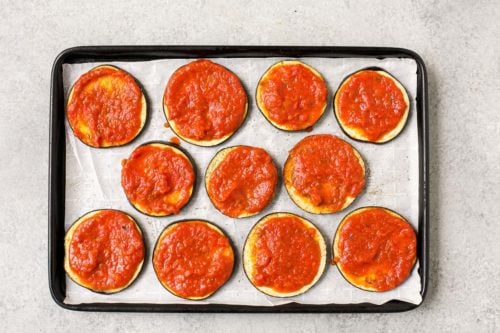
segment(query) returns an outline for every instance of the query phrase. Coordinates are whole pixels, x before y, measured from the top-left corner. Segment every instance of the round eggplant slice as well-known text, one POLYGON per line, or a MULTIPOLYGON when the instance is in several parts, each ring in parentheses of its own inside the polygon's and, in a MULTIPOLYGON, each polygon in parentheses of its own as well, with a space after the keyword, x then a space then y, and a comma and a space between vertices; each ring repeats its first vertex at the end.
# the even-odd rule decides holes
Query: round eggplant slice
POLYGON ((101 148, 121 146, 130 143, 141 133, 145 125, 147 117, 147 105, 146 98, 140 85, 134 77, 125 71, 117 67, 108 65, 101 65, 80 76, 70 90, 66 107, 66 113, 69 124, 75 136, 86 145, 96 148, 101 148))
POLYGON ((129 215, 120 211, 108 209, 103 209, 90 212, 79 218, 68 230, 65 237, 65 249, 64 268, 69 277, 77 284, 94 292, 110 294, 122 291, 133 283, 142 269, 145 253, 143 234, 137 222, 129 215))
POLYGON ((364 69, 350 75, 342 82, 334 97, 334 113, 340 126, 345 133, 354 140, 375 143, 385 143, 395 138, 404 128, 408 118, 410 107, 408 95, 402 84, 386 71, 378 69, 364 69))
POLYGON ((160 235, 154 249, 153 258, 153 267, 160 282, 169 292, 178 297, 191 300, 200 300, 205 299, 212 295, 228 281, 232 274, 234 267, 234 252, 229 239, 222 230, 213 224, 202 220, 182 220, 174 223, 166 227, 160 235))
POLYGON ((290 152, 284 166, 283 177, 285 186, 289 195, 296 205, 308 212, 316 214, 334 213, 342 210, 349 206, 361 193, 365 185, 365 164, 359 152, 347 142, 333 135, 327 134, 307 136, 297 143, 290 152))
POLYGON ((149 142, 137 147, 126 160, 122 161, 121 183, 127 198, 133 207, 143 214, 156 217, 166 216, 179 213, 182 208, 189 202, 192 196, 196 182, 196 174, 194 164, 188 154, 177 145, 165 142, 149 142))
POLYGON ((364 207, 353 211, 344 217, 336 231, 333 243, 333 259, 332 264, 336 265, 344 278, 352 285, 363 290, 380 292, 390 290, 395 288, 405 281, 410 274, 416 262, 416 233, 407 220, 394 211, 381 207, 364 207))
POLYGON ((204 58, 187 64, 176 70, 170 78, 165 90, 163 101, 163 109, 169 126, 177 136, 189 143, 200 146, 215 146, 227 140, 239 129, 246 117, 248 108, 248 102, 246 92, 238 77, 225 67, 204 58))
POLYGON ((296 296, 309 290, 319 279, 324 271, 326 259, 326 247, 324 239, 318 229, 309 221, 299 216, 289 213, 273 213, 259 220, 251 230, 244 245, 243 254, 243 267, 250 282, 260 291, 270 296, 277 297, 287 297, 296 296))
POLYGON ((255 215, 262 211, 272 200, 275 195, 278 177, 278 173, 277 168, 269 154, 262 148, 246 146, 235 146, 223 149, 217 153, 208 165, 205 176, 205 185, 209 198, 216 208, 224 214, 230 217, 239 218, 251 216, 255 215))
POLYGON ((325 81, 319 72, 310 66, 302 62, 295 60, 279 61, 269 68, 261 78, 257 86, 256 93, 256 99, 257 105, 264 117, 274 126, 279 129, 287 131, 297 131, 309 129, 321 118, 327 105, 328 91, 327 86, 325 81))

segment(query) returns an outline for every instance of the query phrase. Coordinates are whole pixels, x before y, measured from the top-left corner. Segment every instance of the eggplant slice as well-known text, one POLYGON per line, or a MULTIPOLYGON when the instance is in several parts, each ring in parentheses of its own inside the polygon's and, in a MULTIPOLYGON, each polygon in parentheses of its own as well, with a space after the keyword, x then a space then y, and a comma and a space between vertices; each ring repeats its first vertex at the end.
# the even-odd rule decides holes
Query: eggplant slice
POLYGON ((326 87, 326 82, 322 75, 315 69, 311 66, 297 60, 285 60, 274 64, 263 74, 258 83, 255 96, 257 105, 259 109, 268 122, 278 129, 285 131, 296 131, 307 130, 313 127, 322 116, 327 106, 328 100, 328 90, 326 87), (292 127, 285 124, 281 124, 271 118, 269 110, 266 107, 263 99, 262 98, 262 93, 263 89, 262 84, 268 77, 273 69, 283 66, 288 66, 290 65, 301 65, 309 70, 317 77, 321 79, 325 86, 326 92, 324 104, 320 113, 317 118, 297 128, 292 127))
MULTIPOLYGON (((197 175, 196 168, 192 158, 186 151, 177 145, 173 143, 160 141, 150 141, 152 142, 147 142, 134 149, 145 146, 151 146, 160 148, 164 149, 168 149, 185 158, 189 163, 191 167, 194 174, 194 178, 193 183, 190 190, 189 198, 186 202, 180 209, 181 211, 191 200, 196 187, 197 175)), ((173 213, 168 213, 161 212, 159 213, 150 211, 139 203, 131 199, 123 187, 122 183, 122 187, 130 204, 139 212, 145 215, 153 217, 163 217, 172 215, 173 213)))
MULTIPOLYGON (((330 207, 326 206, 323 207, 315 205, 310 198, 301 194, 293 185, 292 181, 293 177, 293 172, 294 164, 293 159, 289 153, 289 155, 284 165, 283 172, 283 180, 287 191, 289 195, 292 200, 298 207, 307 212, 315 214, 326 214, 335 213, 343 210, 347 208, 361 193, 356 196, 350 196, 346 197, 344 202, 341 208, 337 210, 332 210, 330 207)), ((356 156, 363 171, 364 176, 366 177, 366 169, 364 161, 359 152, 351 145, 350 145, 352 149, 355 156, 356 156)), ((296 146, 301 143, 299 142, 296 146)))
POLYGON ((315 225, 306 219, 291 213, 280 212, 267 215, 257 222, 250 231, 245 242, 243 252, 243 268, 248 279, 256 289, 267 295, 275 297, 290 297, 299 295, 304 293, 314 286, 323 274, 326 264, 326 247, 324 239, 320 232, 315 225), (290 292, 281 292, 267 286, 257 286, 254 281, 254 264, 257 259, 253 257, 252 252, 257 243, 257 230, 272 218, 293 217, 297 218, 307 227, 315 230, 314 239, 319 244, 321 258, 317 273, 311 282, 297 290, 290 292))
POLYGON ((234 251, 233 246, 229 237, 218 227, 212 223, 205 220, 193 219, 191 220, 183 220, 175 222, 167 226, 161 233, 156 242, 154 249, 152 261, 153 267, 156 275, 159 281, 166 290, 175 296, 178 297, 189 300, 202 300, 207 298, 211 296, 224 286, 231 277, 234 272, 234 251), (212 290, 201 296, 182 296, 177 292, 166 282, 161 280, 159 274, 157 265, 155 265, 155 258, 157 255, 158 248, 161 243, 166 236, 173 230, 178 227, 186 223, 194 223, 192 222, 202 223, 206 226, 215 231, 219 234, 224 237, 228 240, 229 246, 225 249, 232 258, 233 265, 230 273, 226 280, 220 285, 216 289, 212 290))
MULTIPOLYGON (((259 211, 254 212, 246 211, 241 212, 238 216, 232 216, 228 215, 223 212, 216 206, 215 201, 210 195, 209 186, 209 181, 214 171, 225 159, 232 151, 239 148, 244 146, 239 145, 225 148, 216 153, 210 162, 205 173, 205 187, 209 198, 216 209, 217 209, 227 216, 237 218, 241 218, 253 216, 258 214, 268 206, 272 201, 276 194, 277 186, 277 181, 273 193, 267 204, 259 211)), ((278 170, 273 160, 272 162, 276 169, 276 173, 278 170)), ((249 146, 245 146, 251 148, 256 148, 249 146)), ((265 151, 262 147, 261 149, 265 151)), ((278 173, 276 176, 278 177, 278 173)))
POLYGON ((133 276, 125 285, 118 288, 110 289, 95 289, 89 284, 84 282, 72 268, 69 261, 69 249, 75 232, 82 224, 94 216, 106 211, 114 211, 125 215, 133 224, 141 236, 145 255, 145 245, 143 233, 136 220, 126 213, 118 210, 110 209, 101 209, 89 212, 82 216, 73 223, 66 233, 64 247, 65 247, 64 268, 69 278, 79 285, 93 292, 105 294, 111 294, 119 292, 127 288, 136 280, 142 269, 144 261, 144 257, 137 267, 133 276))
MULTIPOLYGON (((100 145, 95 145, 91 143, 88 139, 78 137, 75 131, 74 124, 68 120, 70 127, 75 135, 81 142, 90 147, 95 148, 109 148, 123 146, 128 144, 135 140, 142 132, 146 124, 148 113, 148 106, 147 99, 142 86, 138 80, 129 73, 118 67, 111 65, 101 65, 91 69, 88 73, 100 69, 106 68, 115 71, 123 72, 131 76, 141 91, 141 98, 140 96, 141 104, 141 117, 140 121, 141 123, 140 127, 137 131, 132 137, 127 140, 122 141, 113 143, 109 142, 105 142, 100 145)), ((70 90, 68 95, 68 99, 66 105, 66 111, 69 105, 73 102, 74 97, 74 91, 75 85, 73 85, 70 90)), ((84 124, 80 124, 80 127, 84 126, 84 132, 90 132, 90 129, 84 124)))
MULTIPOLYGON (((340 236, 343 227, 350 217, 357 215, 370 210, 382 210, 390 215, 400 219, 405 222, 411 227, 411 226, 406 219, 397 213, 385 207, 373 206, 359 208, 351 212, 344 217, 340 223, 335 233, 332 248, 332 258, 333 256, 332 264, 336 265, 339 271, 346 281, 355 287, 363 290, 376 292, 387 291, 385 290, 379 290, 372 286, 374 282, 374 276, 369 274, 365 276, 354 275, 347 273, 340 261, 340 258, 343 254, 339 247, 340 236)), ((416 240, 415 243, 415 259, 412 263, 407 275, 395 286, 391 289, 395 288, 402 283, 409 277, 416 262, 416 240)), ((367 261, 362 264, 368 265, 367 261)), ((377 255, 383 255, 382 253, 377 255)))
MULTIPOLYGON (((244 108, 244 113, 240 123, 238 127, 231 132, 219 138, 210 139, 202 140, 191 138, 181 134, 179 126, 175 120, 171 119, 169 107, 165 97, 169 88, 170 80, 167 84, 163 98, 163 111, 169 126, 176 135, 184 141, 194 145, 205 147, 210 147, 218 145, 224 142, 230 138, 242 125, 247 117, 248 109, 248 98, 244 88, 239 79, 237 75, 225 67, 219 64, 215 63, 214 64, 221 67, 226 71, 232 75, 237 78, 241 85, 242 90, 245 95, 246 101, 244 108)), ((197 62, 202 61, 212 61, 208 60, 203 59, 194 61, 182 66, 175 71, 171 78, 175 75, 176 72, 189 66, 197 62)))
POLYGON ((405 126, 409 115, 410 105, 408 94, 406 90, 401 83, 390 74, 384 70, 377 68, 366 68, 351 74, 344 79, 335 93, 333 107, 334 105, 334 114, 337 121, 344 133, 352 139, 357 141, 374 143, 379 144, 386 143, 394 139, 401 133, 405 126), (405 102, 407 106, 401 118, 394 128, 376 140, 371 140, 364 134, 362 129, 351 127, 342 120, 339 114, 340 107, 339 104, 339 92, 341 92, 349 82, 349 81, 354 75, 365 71, 373 71, 391 80, 402 94, 405 102))

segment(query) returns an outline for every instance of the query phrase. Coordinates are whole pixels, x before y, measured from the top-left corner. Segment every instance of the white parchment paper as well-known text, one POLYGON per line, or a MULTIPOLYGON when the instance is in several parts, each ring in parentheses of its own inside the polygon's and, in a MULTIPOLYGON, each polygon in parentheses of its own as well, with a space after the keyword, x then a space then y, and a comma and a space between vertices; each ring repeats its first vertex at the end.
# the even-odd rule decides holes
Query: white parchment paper
MULTIPOLYGON (((197 189, 190 203, 178 215, 161 218, 148 217, 136 211, 128 202, 120 184, 122 159, 127 158, 136 146, 155 139, 167 141, 175 134, 168 128, 164 127, 166 120, 162 110, 163 93, 169 77, 180 66, 193 60, 171 59, 142 62, 113 62, 109 63, 128 71, 142 84, 150 104, 149 121, 141 136, 132 143, 124 147, 108 149, 92 149, 75 138, 66 122, 66 178, 65 223, 66 230, 80 216, 91 210, 109 208, 123 210, 136 218, 145 235, 147 251, 143 270, 135 283, 127 289, 114 295, 102 295, 88 291, 66 278, 66 303, 73 304, 99 302, 156 303, 206 303, 259 305, 269 306, 292 302, 307 304, 341 304, 366 302, 381 304, 394 299, 419 304, 422 300, 420 295, 421 281, 417 271, 418 263, 408 279, 400 286, 392 291, 377 293, 357 289, 344 280, 336 267, 328 264, 322 277, 314 287, 304 294, 296 297, 281 299, 264 295, 252 286, 244 274, 240 260, 244 241, 250 229, 261 217, 272 212, 285 211, 295 213, 310 220, 321 230, 328 247, 328 260, 331 260, 331 245, 335 231, 341 219, 349 212, 359 207, 370 205, 384 206, 403 214, 418 231, 418 145, 415 103, 417 79, 415 61, 408 59, 388 58, 384 60, 356 58, 333 59, 327 58, 307 58, 301 59, 321 72, 329 86, 329 103, 324 115, 314 127, 312 132, 289 133, 278 130, 266 121, 256 106, 254 96, 257 82, 266 69, 282 58, 222 58, 213 60, 228 68, 238 75, 246 89, 249 100, 249 112, 246 120, 240 129, 227 141, 220 146, 209 148, 198 147, 182 141, 181 146, 187 150, 194 159, 197 171, 197 189), (203 180, 206 167, 217 151, 225 147, 242 144, 263 147, 270 153, 281 171, 290 149, 305 136, 320 133, 332 133, 351 143, 362 155, 367 166, 367 188, 354 203, 343 212, 326 215, 315 215, 304 212, 292 202, 281 182, 274 200, 263 212, 250 218, 234 219, 224 216, 213 207, 206 193, 203 180), (237 259, 234 274, 227 284, 206 301, 189 301, 174 296, 165 290, 156 278, 151 261, 153 246, 163 228, 174 221, 189 218, 207 219, 221 227, 234 242, 237 259), (382 146, 353 141, 344 135, 334 117, 331 103, 333 95, 344 77, 355 71, 368 66, 378 66, 393 74, 407 89, 412 104, 406 129, 394 140, 382 146)), ((63 64, 63 80, 66 99, 70 88, 80 75, 101 63, 63 64)))

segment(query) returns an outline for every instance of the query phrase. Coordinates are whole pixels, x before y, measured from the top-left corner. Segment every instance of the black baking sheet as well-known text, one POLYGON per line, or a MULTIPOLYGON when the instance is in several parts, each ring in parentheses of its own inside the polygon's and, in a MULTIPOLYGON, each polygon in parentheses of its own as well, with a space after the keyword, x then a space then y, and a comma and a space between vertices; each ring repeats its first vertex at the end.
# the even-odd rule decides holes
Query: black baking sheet
POLYGON ((308 57, 353 58, 368 57, 374 58, 397 57, 414 59, 417 64, 417 85, 416 110, 419 150, 419 190, 418 255, 420 266, 418 270, 422 283, 421 295, 424 300, 427 287, 428 274, 428 155, 427 100, 427 87, 425 66, 421 58, 413 52, 405 49, 368 47, 295 47, 251 46, 93 46, 72 48, 64 51, 56 58, 52 72, 49 177, 49 284, 52 295, 57 304, 67 309, 93 311, 195 312, 390 312, 410 310, 419 305, 394 300, 379 306, 367 303, 357 304, 341 304, 313 305, 292 303, 274 306, 258 306, 203 304, 165 304, 91 303, 73 305, 64 303, 66 287, 63 263, 64 255, 64 247, 65 157, 64 95, 62 77, 62 63, 121 61, 142 61, 173 58, 262 57, 280 57, 303 58, 308 57))

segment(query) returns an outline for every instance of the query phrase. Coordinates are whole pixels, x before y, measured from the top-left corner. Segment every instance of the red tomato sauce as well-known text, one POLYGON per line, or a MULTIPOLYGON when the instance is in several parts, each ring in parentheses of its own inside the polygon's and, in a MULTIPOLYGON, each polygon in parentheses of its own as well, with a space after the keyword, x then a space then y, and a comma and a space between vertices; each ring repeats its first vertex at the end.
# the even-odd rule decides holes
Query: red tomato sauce
POLYGON ((292 170, 291 183, 301 196, 309 198, 315 207, 329 207, 336 211, 342 209, 348 197, 357 197, 363 189, 365 184, 365 172, 351 145, 335 136, 324 134, 309 136, 300 141, 291 151, 287 163, 292 163, 292 170))
POLYGON ((169 141, 174 144, 176 145, 180 145, 180 141, 178 137, 174 136, 172 136, 169 141))
POLYGON ((222 138, 236 131, 245 118, 247 105, 247 97, 243 87, 237 76, 222 66, 207 60, 198 60, 181 67, 172 75, 167 85, 164 95, 164 103, 166 107, 168 120, 174 123, 179 135, 192 139, 202 141, 208 141, 222 138))
POLYGON ((382 208, 371 208, 359 213, 348 217, 342 225, 339 231, 338 253, 335 253, 334 262, 341 266, 344 273, 347 277, 352 276, 357 281, 378 291, 386 291, 394 288, 405 280, 413 268, 416 258, 416 235, 412 227, 402 218, 391 214, 382 208))
POLYGON ((77 226, 69 246, 69 262, 71 269, 85 285, 96 291, 105 291, 124 287, 131 281, 144 258, 144 247, 142 235, 127 215, 121 212, 110 210, 104 210, 90 217, 77 226))
POLYGON ((262 101, 265 109, 268 113, 269 118, 274 122, 291 130, 301 130, 312 126, 321 116, 326 105, 327 95, 327 88, 323 79, 303 64, 285 64, 275 66, 266 73, 264 78, 259 83, 259 93, 258 100, 262 101))
POLYGON ((187 157, 176 151, 172 147, 165 145, 158 146, 150 144, 137 147, 129 158, 122 163, 122 176, 121 180, 122 186, 130 202, 146 214, 161 215, 177 214, 180 210, 189 200, 191 196, 195 179, 195 175, 193 167, 187 157))
POLYGON ((297 216, 283 216, 281 217, 273 217, 256 227, 257 237, 251 253, 255 261, 254 265, 253 280, 256 286, 266 286, 278 292, 287 293, 297 291, 313 282, 318 272, 321 262, 321 249, 315 237, 317 231, 303 223, 297 216))
POLYGON ((208 180, 207 192, 214 205, 224 214, 232 217, 236 217, 243 213, 255 213, 259 212, 266 207, 273 197, 276 188, 277 180, 277 169, 273 162, 271 157, 264 149, 253 147, 243 146, 239 146, 226 155, 224 159, 213 171, 208 180))
POLYGON ((179 296, 185 298, 204 297, 214 292, 224 284, 232 274, 234 262, 234 254, 228 238, 207 225, 202 220, 176 223, 162 235, 154 251, 153 263, 155 271, 162 284, 179 296))
POLYGON ((94 147, 113 146, 122 145, 133 140, 142 128, 142 91, 133 77, 124 71, 106 67, 102 67, 90 71, 80 77, 73 86, 72 94, 66 109, 67 117, 75 136, 85 143, 94 147))
POLYGON ((376 141, 395 128, 403 117, 408 106, 403 93, 393 80, 373 70, 363 70, 352 75, 338 92, 338 108, 337 113, 341 121, 349 127, 355 128, 361 131, 368 140, 372 141, 376 141))

